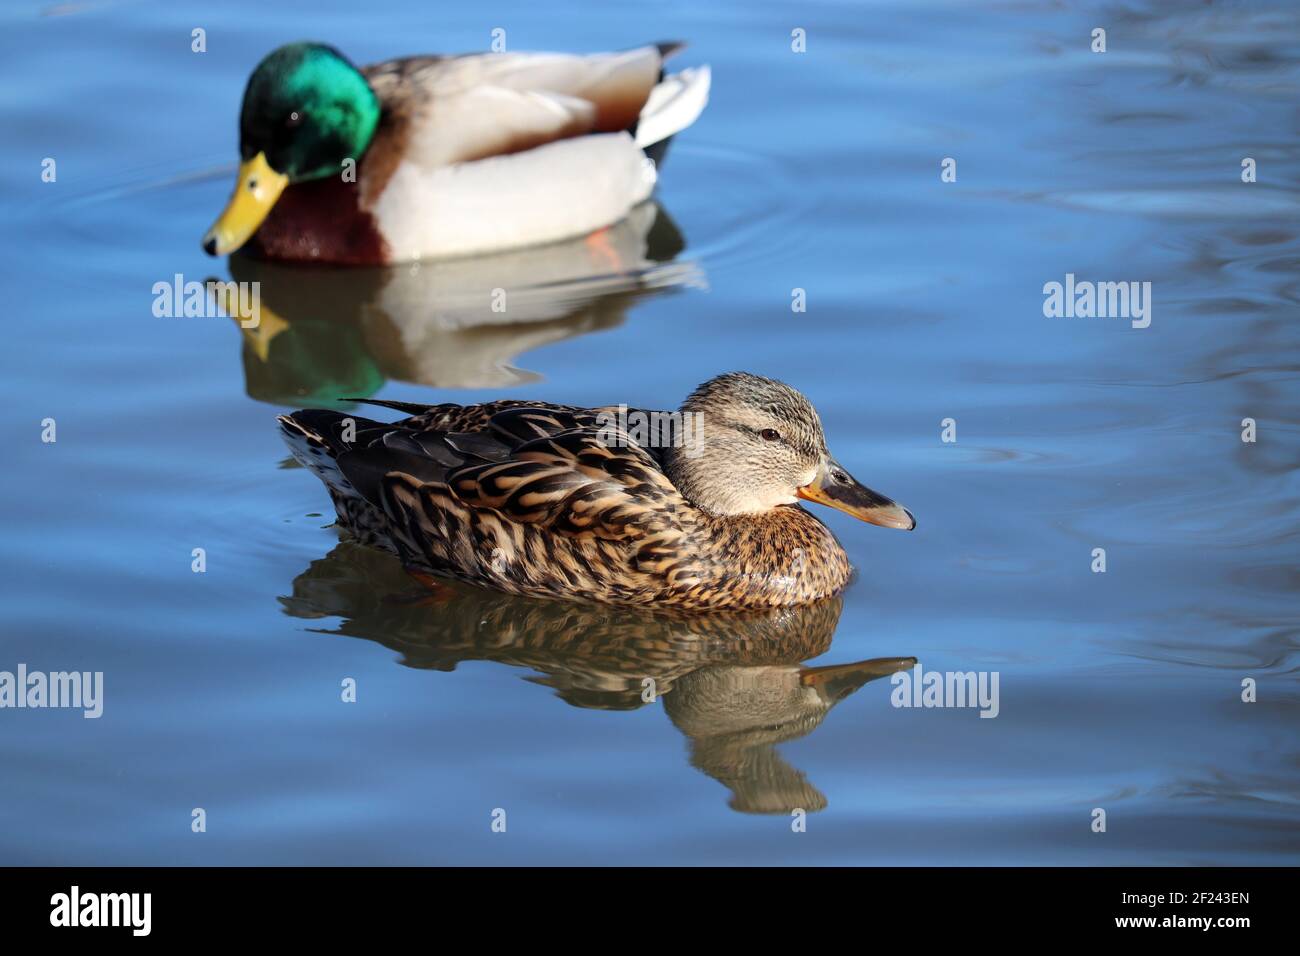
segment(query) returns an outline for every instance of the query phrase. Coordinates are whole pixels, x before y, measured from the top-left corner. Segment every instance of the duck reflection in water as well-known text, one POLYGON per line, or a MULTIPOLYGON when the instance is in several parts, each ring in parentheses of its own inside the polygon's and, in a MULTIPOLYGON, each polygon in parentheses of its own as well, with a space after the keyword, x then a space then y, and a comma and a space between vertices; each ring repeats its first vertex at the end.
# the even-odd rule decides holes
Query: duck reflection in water
POLYGON ((818 727, 832 707, 871 681, 914 666, 915 657, 886 657, 812 668, 801 663, 828 651, 843 607, 839 598, 762 614, 681 614, 523 598, 452 584, 431 593, 410 579, 393 556, 345 541, 294 579, 292 595, 280 598, 286 613, 302 619, 341 618, 341 624, 321 632, 373 640, 400 653, 406 666, 452 672, 460 661, 491 661, 534 671, 529 680, 551 687, 560 698, 576 707, 630 711, 660 699, 671 721, 691 742, 691 764, 731 790, 731 808, 745 813, 788 813, 798 807, 811 812, 826 807, 827 798, 776 751, 776 745, 806 736, 818 727))
POLYGON ((660 205, 648 201, 617 224, 584 238, 486 256, 383 268, 347 269, 279 264, 236 253, 228 260, 233 281, 261 283, 256 326, 234 307, 229 294, 219 303, 241 328, 246 389, 251 398, 276 404, 336 407, 344 396, 369 397, 390 379, 444 388, 505 387, 541 378, 511 365, 518 355, 550 343, 622 324, 630 307, 643 298, 682 287, 702 287, 706 283, 698 262, 680 259, 686 241, 660 205))

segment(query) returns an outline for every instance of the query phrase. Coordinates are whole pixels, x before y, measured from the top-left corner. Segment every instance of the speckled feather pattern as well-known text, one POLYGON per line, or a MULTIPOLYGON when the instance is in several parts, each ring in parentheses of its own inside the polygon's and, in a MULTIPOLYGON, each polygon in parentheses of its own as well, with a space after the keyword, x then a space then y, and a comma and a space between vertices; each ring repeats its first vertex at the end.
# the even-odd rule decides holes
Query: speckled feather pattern
POLYGON ((393 406, 414 414, 387 426, 335 412, 300 412, 280 419, 293 454, 328 484, 341 526, 367 544, 395 552, 410 569, 522 595, 689 609, 766 608, 808 604, 840 592, 852 573, 843 549, 822 523, 799 506, 783 506, 759 515, 715 516, 696 508, 673 486, 655 453, 630 442, 604 445, 594 409, 502 400, 482 405, 393 406), (355 441, 349 445, 338 437, 347 419, 355 420, 355 441))

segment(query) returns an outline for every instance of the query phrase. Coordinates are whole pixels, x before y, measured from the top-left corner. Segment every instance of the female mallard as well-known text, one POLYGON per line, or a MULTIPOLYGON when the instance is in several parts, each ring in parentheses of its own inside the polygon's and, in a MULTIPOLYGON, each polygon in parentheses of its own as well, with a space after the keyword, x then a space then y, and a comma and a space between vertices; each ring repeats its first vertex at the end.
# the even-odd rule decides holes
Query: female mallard
POLYGON ((333 47, 301 42, 276 49, 254 71, 245 90, 240 120, 241 164, 232 199, 202 241, 210 255, 227 255, 253 238, 255 251, 271 259, 369 265, 481 253, 583 235, 618 221, 651 193, 657 174, 644 152, 694 122, 707 102, 710 74, 706 66, 664 76, 663 59, 679 47, 669 44, 595 55, 500 53, 403 58, 357 69, 333 47))
POLYGON ((797 498, 820 502, 874 524, 910 530, 916 525, 909 511, 858 483, 829 454, 817 412, 802 394, 780 382, 746 373, 729 373, 699 386, 676 413, 648 413, 616 405, 592 409, 511 400, 472 406, 372 402, 412 414, 399 422, 384 424, 333 411, 307 409, 279 419, 293 455, 327 484, 342 526, 364 542, 395 552, 410 569, 518 594, 695 609, 780 607, 810 603, 840 592, 851 575, 847 556, 829 529, 795 502, 797 498))

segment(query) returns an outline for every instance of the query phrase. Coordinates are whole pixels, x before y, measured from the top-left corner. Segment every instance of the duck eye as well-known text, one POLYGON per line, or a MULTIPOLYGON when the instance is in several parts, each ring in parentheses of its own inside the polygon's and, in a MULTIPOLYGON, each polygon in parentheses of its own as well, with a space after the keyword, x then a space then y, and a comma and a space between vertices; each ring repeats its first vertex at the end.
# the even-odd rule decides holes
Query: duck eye
POLYGON ((292 111, 285 120, 285 125, 290 128, 299 126, 303 120, 303 114, 298 111, 292 111))
POLYGON ((768 441, 776 441, 780 440, 780 434, 777 430, 770 428, 765 428, 760 433, 762 438, 768 441))

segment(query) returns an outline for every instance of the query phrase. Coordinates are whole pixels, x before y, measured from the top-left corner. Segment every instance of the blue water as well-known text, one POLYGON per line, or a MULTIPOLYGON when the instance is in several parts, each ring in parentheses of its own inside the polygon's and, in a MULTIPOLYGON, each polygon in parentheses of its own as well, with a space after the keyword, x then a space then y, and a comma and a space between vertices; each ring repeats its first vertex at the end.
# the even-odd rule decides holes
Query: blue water
POLYGON ((1300 19, 1293 4, 628 3, 610 4, 74 3, 9 3, 0 15, 3 243, 7 323, 0 669, 103 671, 103 717, 67 710, 0 710, 0 863, 502 863, 1293 864, 1300 861, 1299 477, 1300 19), (814 400, 838 459, 919 518, 909 536, 822 511, 860 570, 841 602, 768 624, 672 624, 615 610, 529 603, 466 590, 434 601, 389 558, 339 540, 320 483, 288 462, 273 415, 354 394, 432 402, 514 397, 671 408, 698 382, 737 366, 790 381, 814 400), (512 49, 601 50, 679 36, 692 42, 680 62, 712 64, 715 88, 706 115, 672 145, 656 201, 612 236, 618 269, 582 243, 489 262, 342 274, 206 259, 198 241, 228 194, 243 79, 273 45, 307 37, 334 42, 360 63, 407 53, 485 49, 498 26, 512 49), (155 318, 152 286, 183 277, 258 278, 272 319, 258 338, 227 318, 155 318), (909 658, 931 671, 997 671, 1001 713, 892 707, 888 660, 909 658), (1043 316, 1043 285, 1081 279, 1152 282, 1152 322, 1043 316), (799 694, 804 668, 853 663, 831 710, 799 694), (520 290, 507 325, 493 324, 480 303, 501 274, 520 290), (940 181, 942 158, 958 160, 957 182, 940 181), (1096 26, 1107 29, 1107 53, 1088 50, 1096 26), (807 30, 807 53, 790 52, 792 29, 807 30), (207 53, 190 52, 193 28, 206 29, 207 53), (1242 158, 1257 161, 1258 182, 1241 182, 1242 158), (1257 442, 1241 441, 1243 417, 1256 420, 1257 442), (57 421, 57 442, 40 441, 44 418, 57 421), (56 159, 57 181, 41 182, 43 158, 56 159), (205 549, 207 572, 191 572, 192 549, 205 549), (806 832, 793 832, 791 808, 807 810, 806 832), (806 290, 807 312, 791 311, 792 289, 806 290), (663 693, 642 703, 646 675, 663 693))

